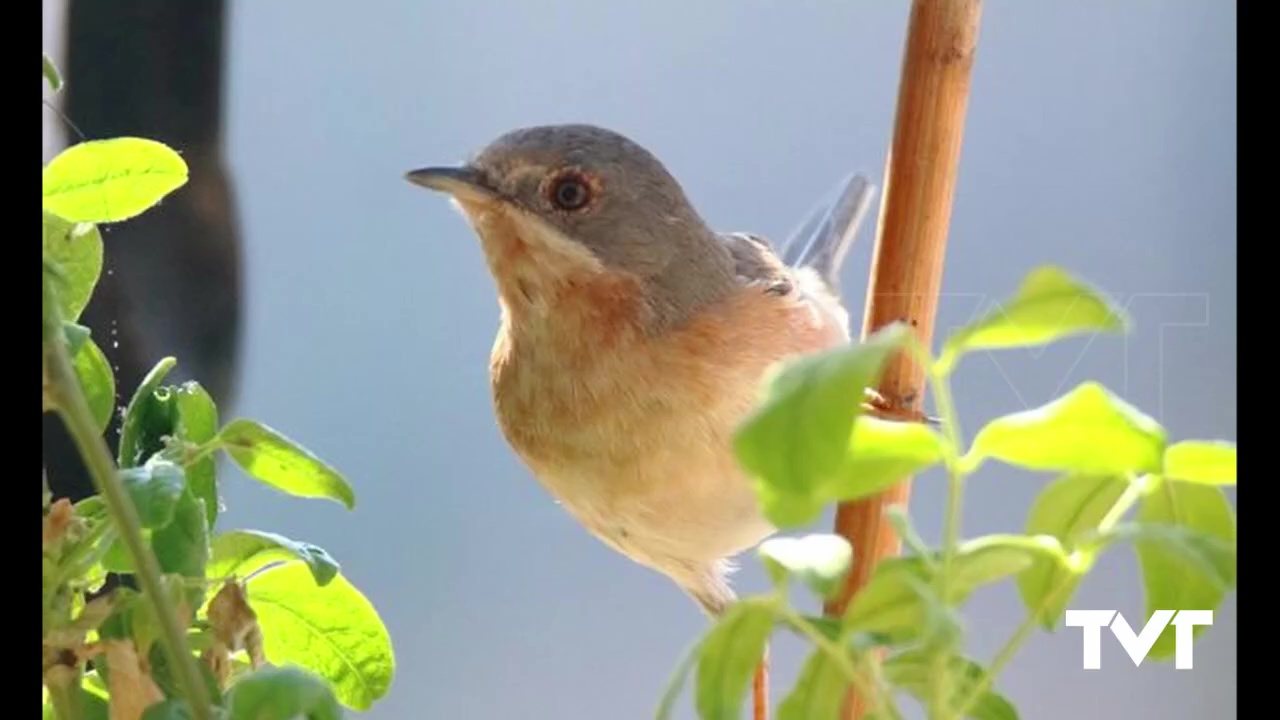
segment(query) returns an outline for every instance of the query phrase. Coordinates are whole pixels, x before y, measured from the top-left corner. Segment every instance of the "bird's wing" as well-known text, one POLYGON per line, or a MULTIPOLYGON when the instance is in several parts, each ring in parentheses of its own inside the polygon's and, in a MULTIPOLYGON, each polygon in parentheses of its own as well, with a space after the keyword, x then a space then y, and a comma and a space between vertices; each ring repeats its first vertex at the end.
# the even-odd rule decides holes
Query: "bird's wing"
POLYGON ((864 174, 852 173, 845 177, 818 202, 805 219, 782 245, 781 260, 787 265, 797 268, 812 268, 834 293, 839 296, 840 282, 839 273, 848 250, 854 241, 873 200, 876 189, 864 174))
POLYGON ((735 271, 740 282, 747 286, 756 286, 771 294, 786 295, 794 289, 794 278, 790 270, 773 249, 767 238, 756 234, 744 232, 732 232, 719 235, 728 248, 735 262, 735 271))

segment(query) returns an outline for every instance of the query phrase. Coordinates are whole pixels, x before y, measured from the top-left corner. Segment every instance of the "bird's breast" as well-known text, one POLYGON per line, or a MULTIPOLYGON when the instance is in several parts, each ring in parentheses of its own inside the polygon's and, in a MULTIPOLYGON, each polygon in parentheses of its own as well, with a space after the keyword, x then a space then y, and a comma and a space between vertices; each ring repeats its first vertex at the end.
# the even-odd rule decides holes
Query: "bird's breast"
POLYGON ((541 483, 588 529, 628 555, 648 564, 662 565, 662 558, 709 559, 733 554, 759 541, 769 530, 756 508, 754 496, 731 451, 733 431, 758 396, 760 382, 769 365, 784 356, 821 348, 837 337, 811 311, 754 295, 730 300, 677 331, 658 336, 649 335, 626 309, 597 301, 580 305, 569 302, 549 323, 525 324, 508 315, 495 343, 491 361, 491 382, 497 419, 504 436, 541 483))

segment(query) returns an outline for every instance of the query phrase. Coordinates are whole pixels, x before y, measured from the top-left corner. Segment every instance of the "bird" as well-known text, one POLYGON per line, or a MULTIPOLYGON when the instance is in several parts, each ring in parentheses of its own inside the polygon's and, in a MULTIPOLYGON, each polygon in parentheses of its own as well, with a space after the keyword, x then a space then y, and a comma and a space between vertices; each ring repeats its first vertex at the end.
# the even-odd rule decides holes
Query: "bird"
MULTIPOLYGON (((494 283, 500 312, 489 364, 492 404, 501 435, 539 483, 589 532, 622 555, 669 578, 709 616, 720 617, 737 598, 729 582, 736 556, 774 534, 732 449, 734 430, 760 399, 763 380, 780 362, 850 344, 849 314, 840 297, 839 272, 874 190, 864 175, 849 176, 780 251, 760 233, 714 231, 693 206, 681 185, 654 154, 622 133, 587 123, 521 127, 497 137, 461 164, 420 168, 406 173, 408 182, 445 194, 470 223, 494 283)), ((896 405, 868 388, 864 405, 890 413, 896 405)))

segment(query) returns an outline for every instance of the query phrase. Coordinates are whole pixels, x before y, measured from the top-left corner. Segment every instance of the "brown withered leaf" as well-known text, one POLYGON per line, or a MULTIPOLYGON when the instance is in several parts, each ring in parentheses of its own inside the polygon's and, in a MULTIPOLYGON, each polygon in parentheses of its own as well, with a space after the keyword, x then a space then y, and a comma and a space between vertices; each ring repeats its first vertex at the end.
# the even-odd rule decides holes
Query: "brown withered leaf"
POLYGON ((110 720, 140 720, 144 711, 151 705, 160 702, 164 699, 162 692, 152 679, 130 640, 124 639, 108 639, 101 643, 110 671, 108 680, 110 720))
POLYGON ((248 602, 243 587, 233 577, 225 581, 222 587, 209 603, 207 615, 213 634, 211 646, 201 655, 217 679, 220 686, 225 687, 232 669, 231 655, 242 649, 248 654, 252 668, 257 669, 265 663, 262 638, 256 615, 248 602))
POLYGON ((67 532, 76 518, 72 504, 67 498, 60 498, 53 502, 43 520, 43 546, 47 552, 59 547, 67 532))

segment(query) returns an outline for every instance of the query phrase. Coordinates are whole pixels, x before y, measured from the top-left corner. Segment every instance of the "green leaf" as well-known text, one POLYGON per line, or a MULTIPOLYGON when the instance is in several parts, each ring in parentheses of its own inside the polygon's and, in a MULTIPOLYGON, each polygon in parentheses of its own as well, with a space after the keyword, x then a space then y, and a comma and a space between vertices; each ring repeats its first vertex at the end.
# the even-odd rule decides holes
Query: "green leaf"
POLYGON ((979 587, 995 583, 1007 577, 1019 575, 1038 562, 1049 563, 1056 567, 1067 567, 1069 563, 1067 554, 1058 539, 1047 535, 1026 535, 994 534, 964 542, 959 547, 956 554, 952 584, 957 597, 965 597, 979 587))
MULTIPOLYGON (((883 667, 885 677, 892 685, 904 689, 922 702, 927 703, 935 680, 933 664, 929 653, 913 649, 893 655, 885 660, 883 667)), ((947 661, 954 693, 952 703, 952 709, 964 702, 982 680, 985 670, 975 662, 964 657, 950 656, 947 661)), ((1017 720, 1019 716, 1015 707, 1006 699, 994 691, 987 691, 973 705, 965 717, 975 720, 1017 720)))
POLYGON ((812 653, 806 661, 795 684, 778 708, 777 720, 839 720, 849 682, 841 668, 824 652, 819 650, 812 653))
POLYGON ((1236 444, 1222 441, 1183 441, 1170 446, 1165 453, 1163 474, 1170 479, 1214 485, 1236 485, 1237 453, 1236 444))
POLYGON ((86 338, 72 355, 72 366, 99 432, 104 432, 108 426, 115 408, 115 380, 110 364, 101 349, 90 339, 86 338))
POLYGON ((796 576, 822 598, 830 597, 840 586, 852 563, 852 549, 848 542, 838 535, 826 534, 813 534, 802 537, 776 537, 768 539, 761 544, 758 550, 775 585, 783 586, 789 576, 796 576))
MULTIPOLYGON (((101 563, 102 569, 108 572, 121 573, 133 573, 132 562, 122 540, 111 526, 111 521, 104 502, 100 496, 92 495, 75 503, 74 508, 77 515, 93 527, 105 527, 105 530, 93 554, 88 559, 101 563)), ((144 537, 149 538, 149 530, 143 528, 144 537)))
POLYGON ((825 501, 845 501, 872 496, 900 483, 905 479, 941 461, 946 443, 932 428, 919 423, 895 422, 864 415, 856 419, 848 453, 837 478, 823 494, 825 501))
POLYGON ((339 720, 344 715, 332 691, 323 679, 298 667, 266 667, 241 677, 227 693, 226 703, 229 720, 293 720, 300 717, 306 720, 339 720))
MULTIPOLYGON (((125 624, 140 656, 144 655, 150 658, 163 632, 161 622, 151 601, 145 602, 130 602, 126 612, 125 624)), ((174 574, 165 574, 160 577, 161 594, 170 607, 178 607, 179 603, 185 601, 184 594, 185 580, 182 576, 174 574)), ((165 690, 169 689, 162 684, 160 689, 165 690)), ((162 662, 168 658, 161 657, 162 662)), ((167 692, 169 696, 175 693, 167 692)))
POLYGON ((254 530, 236 530, 222 533, 214 539, 212 546, 212 559, 206 570, 209 579, 220 579, 232 576, 243 578, 253 572, 273 562, 303 561, 311 572, 316 585, 325 586, 335 578, 341 569, 336 560, 324 549, 308 543, 296 541, 277 534, 254 530))
POLYGON ((1090 332, 1123 332, 1128 320, 1098 292, 1059 269, 1051 266, 1043 266, 1035 269, 1026 276, 1013 298, 955 334, 946 342, 938 364, 942 373, 950 372, 962 354, 981 349, 999 349, 1043 345, 1075 335, 1090 332))
POLYGON ((54 283, 63 322, 73 322, 77 320, 90 300, 102 269, 103 259, 103 243, 98 229, 91 224, 73 223, 47 210, 43 211, 43 255, 47 263, 52 263, 57 270, 54 283))
POLYGON ((142 527, 154 529, 165 527, 173 520, 176 508, 185 489, 185 478, 181 467, 167 461, 156 459, 141 467, 119 470, 119 476, 135 507, 142 527))
POLYGON ((731 605, 706 637, 702 646, 696 673, 695 707, 701 720, 738 720, 745 695, 757 668, 764 658, 764 652, 775 621, 775 608, 771 599, 743 599, 731 605))
MULTIPOLYGON (((940 551, 932 551, 928 558, 920 556, 889 558, 878 564, 870 582, 855 597, 847 609, 843 621, 846 630, 876 634, 894 642, 917 638, 922 630, 930 632, 946 631, 949 614, 932 591, 934 576, 930 567, 941 569, 942 559, 940 551)), ((975 589, 1025 572, 1037 559, 1065 564, 1068 556, 1053 537, 995 534, 960 543, 953 559, 950 593, 953 602, 962 604, 975 589)))
MULTIPOLYGON (((106 572, 121 574, 131 574, 135 572, 133 561, 124 542, 113 530, 110 534, 111 541, 101 560, 102 566, 106 572)), ((144 540, 150 541, 150 531, 143 530, 144 540)))
POLYGON ((176 360, 170 356, 161 360, 144 378, 136 390, 125 411, 121 431, 117 462, 120 467, 132 467, 140 465, 152 454, 163 448, 162 436, 173 433, 173 415, 167 394, 162 398, 157 397, 156 392, 163 380, 176 364, 176 360))
POLYGON ((376 611, 366 598, 340 574, 322 587, 317 585, 309 568, 299 562, 268 568, 246 580, 246 592, 263 633, 265 656, 276 665, 295 664, 317 673, 332 683, 337 698, 344 706, 364 711, 386 694, 394 675, 395 661, 390 637, 376 611))
POLYGON ((845 464, 855 419, 861 414, 865 393, 878 379, 886 360, 906 342, 909 330, 899 322, 878 331, 861 344, 803 357, 776 367, 771 371, 764 398, 735 432, 734 449, 741 464, 753 477, 756 493, 770 522, 782 528, 808 524, 821 513, 845 464))
MULTIPOLYGON (((181 494, 175 509, 173 520, 167 525, 152 532, 151 545, 162 572, 178 574, 188 578, 204 579, 206 566, 209 556, 208 530, 203 502, 187 490, 181 494)), ((200 607, 203 603, 205 592, 202 585, 194 583, 188 589, 188 598, 193 609, 200 607)))
POLYGON ((992 458, 1031 470, 1101 475, 1158 472, 1162 464, 1167 434, 1158 423, 1095 382, 1085 382, 1063 396, 1039 408, 1012 414, 993 420, 979 432, 964 463, 974 469, 981 459, 992 458))
POLYGON ((157 204, 161 199, 187 182, 188 168, 182 157, 163 143, 141 138, 121 137, 105 140, 81 142, 64 150, 43 168, 43 207, 73 222, 107 223, 129 219, 157 204))
POLYGON ((273 429, 250 420, 236 419, 227 424, 219 435, 220 443, 230 457, 249 475, 274 488, 298 497, 331 499, 340 502, 349 509, 354 509, 355 498, 351 487, 339 473, 307 450, 273 429))
POLYGON ((86 341, 90 339, 91 333, 90 329, 86 327, 73 322, 64 322, 63 325, 64 334, 66 339, 66 347, 68 354, 73 358, 83 346, 86 341))
MULTIPOLYGON (((1044 488, 1033 503, 1026 525, 1027 534, 1053 536, 1069 547, 1098 528, 1099 524, 1125 491, 1127 482, 1113 476, 1067 475, 1055 480, 1044 488)), ((1061 586, 1052 599, 1038 614, 1039 621, 1046 630, 1052 630, 1062 616, 1082 577, 1067 566, 1048 558, 1040 558, 1017 578, 1019 592, 1025 604, 1033 612, 1048 600, 1049 594, 1061 586)))
MULTIPOLYGON (((176 407, 175 434, 179 440, 197 447, 213 442, 218 432, 218 418, 216 406, 211 397, 199 383, 190 380, 171 391, 176 407)), ((204 501, 206 510, 208 527, 214 528, 219 510, 219 500, 215 458, 210 454, 188 465, 186 471, 189 486, 196 497, 204 501)))
MULTIPOLYGON (((802 618, 812 629, 830 640, 839 641, 843 639, 843 629, 839 618, 835 618, 822 615, 803 615, 802 618)), ((805 635, 795 627, 788 625, 789 629, 797 632, 801 638, 805 635)))
MULTIPOLYGON (((1138 525, 1120 530, 1117 534, 1133 538, 1144 581, 1148 617, 1157 610, 1216 610, 1229 590, 1234 588, 1236 577, 1236 521, 1231 506, 1221 490, 1213 486, 1167 481, 1142 500, 1137 516, 1138 525)), ((1150 650, 1149 657, 1159 660, 1173 657, 1175 650, 1175 628, 1170 624, 1150 650)), ((1205 630, 1205 625, 1193 629, 1196 636, 1205 630)))
POLYGON ((871 634, 882 637, 888 642, 897 642, 919 637, 929 623, 930 617, 942 613, 941 603, 928 587, 929 577, 918 558, 888 558, 877 564, 870 580, 854 597, 846 609, 842 622, 846 631, 871 634))
POLYGON ((62 87, 62 78, 55 64, 47 54, 43 54, 43 77, 49 84, 51 89, 56 92, 62 87))
MULTIPOLYGON (((65 331, 60 324, 62 322, 57 287, 65 282, 65 275, 54 261, 46 255, 42 257, 43 270, 42 275, 42 343, 47 343, 55 341, 60 330, 65 331)), ((46 410, 49 405, 46 391, 46 410)))

